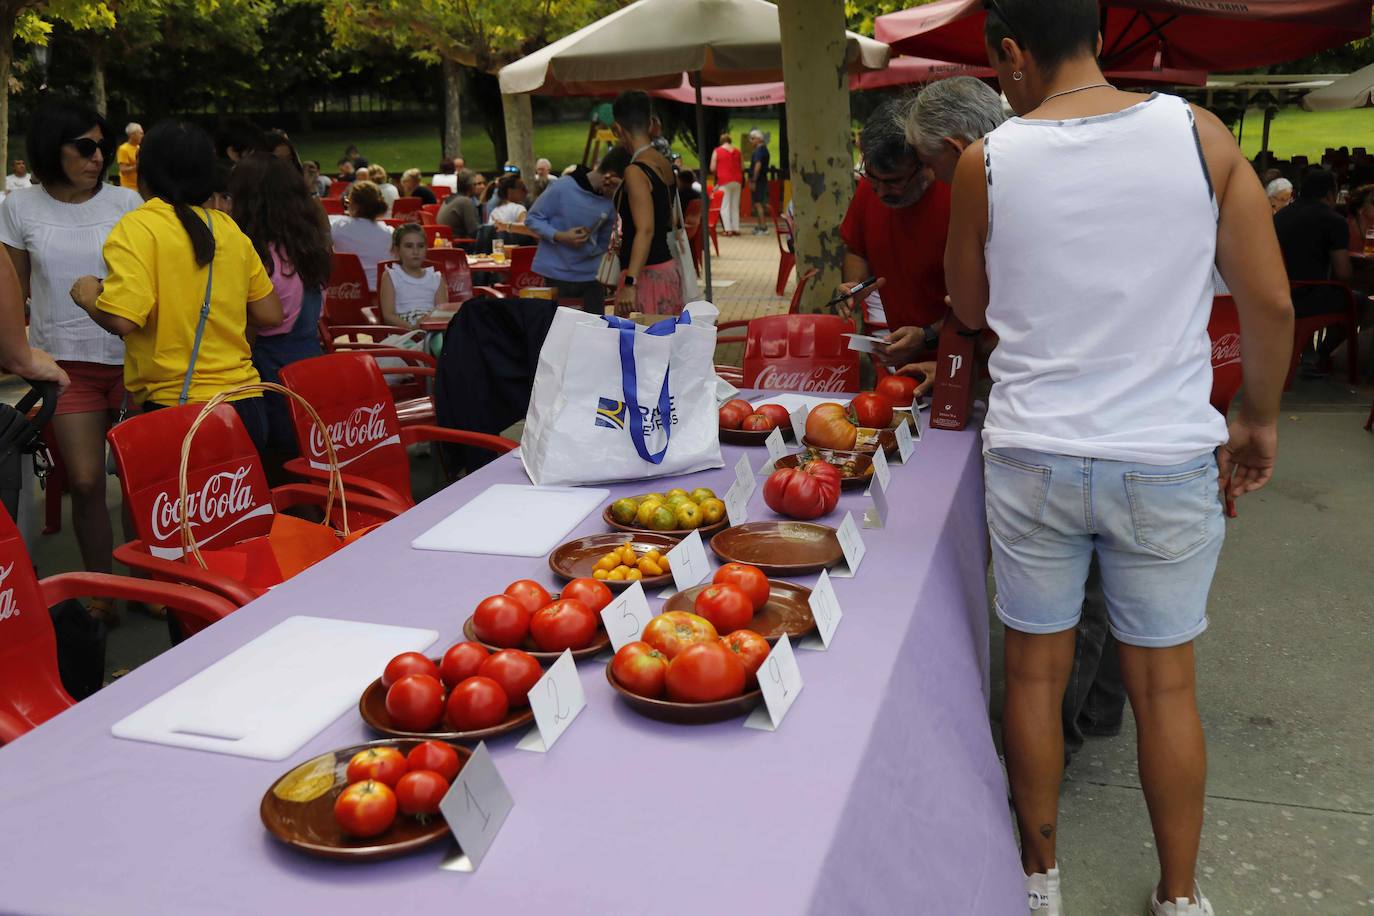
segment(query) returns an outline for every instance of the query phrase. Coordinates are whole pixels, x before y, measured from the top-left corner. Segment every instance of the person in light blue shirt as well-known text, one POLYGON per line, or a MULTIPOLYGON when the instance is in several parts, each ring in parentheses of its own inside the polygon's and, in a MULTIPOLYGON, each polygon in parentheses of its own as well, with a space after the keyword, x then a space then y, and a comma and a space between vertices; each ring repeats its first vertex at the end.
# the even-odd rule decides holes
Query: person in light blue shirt
POLYGON ((580 166, 572 172, 550 183, 529 211, 524 224, 540 238, 532 268, 554 288, 558 299, 581 299, 584 311, 599 315, 604 314, 605 290, 597 280, 598 267, 609 246, 616 219, 616 209, 613 200, 631 156, 617 145, 611 149, 593 170, 580 166))

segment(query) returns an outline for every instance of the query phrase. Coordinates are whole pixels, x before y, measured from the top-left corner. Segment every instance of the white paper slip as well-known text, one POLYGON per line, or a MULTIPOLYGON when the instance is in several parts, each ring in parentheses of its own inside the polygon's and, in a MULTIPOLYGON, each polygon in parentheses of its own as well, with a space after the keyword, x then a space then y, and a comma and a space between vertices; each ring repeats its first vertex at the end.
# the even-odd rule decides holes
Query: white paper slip
POLYGON ((863 527, 870 529, 880 529, 884 527, 888 514, 887 490, 875 476, 875 478, 869 488, 866 495, 870 498, 872 505, 864 510, 863 527))
POLYGON ((837 530, 837 537, 844 556, 844 564, 833 568, 832 577, 851 578, 856 574, 866 552, 866 548, 852 513, 846 512, 845 518, 837 530))
MULTIPOLYGON (((903 464, 908 462, 914 450, 914 442, 912 436, 911 425, 906 423, 900 423, 895 430, 895 435, 898 452, 898 461, 903 464)), ((919 425, 919 415, 914 420, 919 425)))
POLYGON ((868 353, 880 352, 883 346, 889 343, 886 339, 869 335, 857 334, 845 334, 841 336, 848 338, 848 349, 854 351, 868 353))
POLYGON ((667 555, 670 564, 676 591, 682 591, 698 584, 709 574, 710 569, 699 530, 693 530, 689 535, 681 540, 676 547, 672 548, 667 555))
POLYGON ((626 644, 639 640, 652 615, 642 585, 637 580, 611 601, 601 612, 601 617, 612 644, 613 649, 617 651, 626 644))
POLYGON ((798 648, 817 650, 827 650, 842 616, 842 611, 828 572, 823 570, 808 600, 817 628, 816 632, 805 637, 798 644, 798 648))
POLYGON ((736 482, 743 488, 743 494, 746 501, 752 496, 757 486, 757 482, 753 471, 751 467, 748 454, 747 453, 741 456, 735 467, 736 482))
POLYGON ((781 428, 775 428, 769 435, 765 441, 765 445, 767 452, 767 457, 758 470, 759 474, 766 477, 773 473, 777 461, 789 454, 781 428))
POLYGON ((755 709, 744 721, 745 727, 771 731, 778 728, 804 686, 797 662, 788 637, 785 633, 774 646, 759 669, 757 674, 765 705, 755 709))
POLYGON ((890 489, 892 479, 891 470, 886 458, 884 450, 880 448, 873 453, 872 459, 874 480, 881 484, 884 490, 890 489))
POLYGON ((541 487, 526 485, 494 484, 413 541, 414 549, 530 557, 543 557, 559 544, 569 532, 609 499, 609 489, 572 487, 541 487), (529 520, 538 518, 538 525, 532 525, 529 520))
POLYGON ((810 406, 802 405, 789 412, 793 431, 794 438, 800 446, 805 435, 807 419, 809 415, 810 406))
POLYGON ((546 753, 585 707, 585 696, 570 649, 565 651, 530 689, 528 697, 536 725, 517 744, 518 749, 546 753))
POLYGON ((738 526, 746 523, 748 519, 748 508, 749 494, 746 488, 738 480, 728 489, 724 499, 728 519, 731 526, 738 526))
POLYGON ((441 867, 447 870, 472 872, 479 867, 513 806, 513 798, 494 764, 486 744, 482 741, 463 766, 440 805, 440 809, 451 832, 461 848, 463 855, 444 862, 441 867))

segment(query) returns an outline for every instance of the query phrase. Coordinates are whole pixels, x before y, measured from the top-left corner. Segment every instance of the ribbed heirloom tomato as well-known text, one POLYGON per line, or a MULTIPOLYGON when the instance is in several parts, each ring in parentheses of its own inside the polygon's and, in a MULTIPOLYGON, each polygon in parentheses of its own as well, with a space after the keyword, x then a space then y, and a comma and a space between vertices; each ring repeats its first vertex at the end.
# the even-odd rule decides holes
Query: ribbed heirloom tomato
POLYGON ((506 693, 509 704, 516 707, 528 706, 528 692, 544 673, 538 661, 527 653, 517 649, 506 649, 493 654, 481 664, 477 674, 496 681, 506 693))
MULTIPOLYGON (((740 588, 750 599, 754 612, 761 610, 770 598, 770 584, 763 572, 755 566, 733 562, 726 564, 716 571, 712 581, 717 584, 731 584, 740 588)), ((728 633, 730 630, 722 630, 718 625, 717 629, 728 633)))
POLYGON ((696 595, 694 606, 695 613, 709 621, 717 631, 727 633, 748 625, 754 616, 754 608, 750 596, 735 584, 711 584, 696 595))
POLYGON ((850 421, 844 406, 837 403, 824 403, 816 407, 808 414, 805 432, 805 437, 810 444, 824 448, 843 450, 849 450, 854 447, 858 434, 858 428, 850 421))
POLYGON ((501 647, 516 647, 528 636, 531 613, 525 606, 515 599, 505 595, 496 595, 484 599, 476 608, 473 618, 474 631, 480 640, 501 647))
POLYGON ((476 675, 481 664, 486 661, 490 654, 486 647, 476 642, 465 642, 456 644, 448 649, 442 659, 440 666, 441 678, 445 686, 451 688, 468 677, 476 675))
POLYGON ((346 770, 346 779, 350 783, 373 779, 394 787, 408 770, 407 758, 394 747, 376 747, 360 751, 351 758, 346 770))
POLYGON ((455 749, 450 745, 439 741, 430 740, 423 742, 412 749, 405 759, 410 771, 430 770, 438 773, 450 782, 455 778, 461 767, 460 757, 455 749))
POLYGON ((799 468, 783 468, 772 473, 766 482, 763 490, 765 504, 776 513, 800 520, 810 520, 829 514, 837 506, 840 490, 840 476, 838 470, 826 462, 813 460, 799 468))
POLYGON ((671 660, 687 647, 695 643, 716 640, 718 635, 711 622, 695 614, 682 611, 670 611, 653 618, 645 628, 642 635, 644 641, 671 660))
MULTIPOLYGON (((887 427, 892 420, 894 403, 885 396, 874 393, 864 393, 855 397, 851 403, 851 409, 860 426, 864 427, 881 429, 887 427)), ((909 400, 905 406, 909 406, 909 400)))
POLYGON ((397 727, 406 731, 418 732, 433 728, 440 720, 444 705, 444 688, 438 679, 427 675, 409 675, 400 679, 389 688, 385 700, 386 711, 397 727))
POLYGON ((581 649, 590 644, 596 632, 599 617, 579 600, 565 598, 553 602, 537 612, 531 620, 530 633, 536 645, 542 651, 561 651, 565 649, 581 649))
POLYGON ((623 687, 636 695, 652 698, 661 697, 664 692, 668 658, 644 641, 635 641, 622 646, 614 656, 611 669, 615 680, 623 687))
POLYGON ((738 696, 742 693, 746 680, 746 670, 739 658, 717 640, 688 646, 670 662, 666 677, 666 686, 669 699, 674 701, 698 703, 713 702, 738 696))
POLYGON ((378 835, 386 831, 394 822, 397 809, 397 799, 392 789, 383 783, 373 780, 365 780, 348 786, 337 798, 334 807, 334 818, 344 831, 354 836, 365 838, 378 835))

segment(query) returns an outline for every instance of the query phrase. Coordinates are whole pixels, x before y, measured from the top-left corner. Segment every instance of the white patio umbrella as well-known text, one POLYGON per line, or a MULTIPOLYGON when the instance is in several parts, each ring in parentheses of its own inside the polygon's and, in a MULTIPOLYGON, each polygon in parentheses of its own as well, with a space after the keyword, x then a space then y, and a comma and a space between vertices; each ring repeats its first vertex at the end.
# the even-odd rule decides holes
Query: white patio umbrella
POLYGON ((1339 79, 1323 88, 1311 91, 1302 100, 1302 108, 1311 111, 1328 111, 1358 108, 1374 105, 1374 63, 1339 79))
MULTIPOLYGON (((500 89, 506 94, 598 95, 629 89, 671 89, 680 86, 685 73, 690 75, 696 91, 698 150, 705 157, 706 144, 701 86, 752 84, 782 79, 782 51, 777 7, 766 0, 640 0, 507 66, 499 71, 500 89)), ((882 69, 888 64, 889 52, 885 44, 846 31, 846 65, 851 72, 882 69)), ((707 299, 712 297, 708 219, 700 223, 707 299)))

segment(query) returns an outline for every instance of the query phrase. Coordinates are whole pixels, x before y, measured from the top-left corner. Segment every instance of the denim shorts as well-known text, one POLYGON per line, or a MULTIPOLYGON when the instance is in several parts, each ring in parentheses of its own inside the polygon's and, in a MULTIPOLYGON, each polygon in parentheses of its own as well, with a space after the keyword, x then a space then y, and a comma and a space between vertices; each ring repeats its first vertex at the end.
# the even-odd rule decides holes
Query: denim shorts
POLYGON ((1092 552, 1097 551, 1111 631, 1117 640, 1128 645, 1160 648, 1186 644, 1207 628, 1206 603, 1225 531, 1215 458, 1210 452, 1177 465, 1163 466, 1084 458, 1010 448, 985 452, 986 507, 993 554, 997 613, 1006 626, 1024 633, 1049 634, 1074 628, 1079 622, 1092 552))

